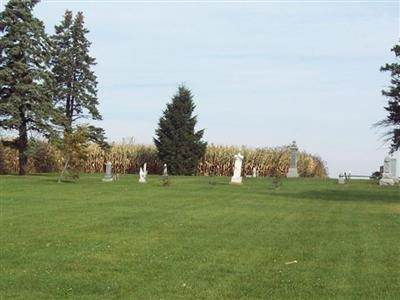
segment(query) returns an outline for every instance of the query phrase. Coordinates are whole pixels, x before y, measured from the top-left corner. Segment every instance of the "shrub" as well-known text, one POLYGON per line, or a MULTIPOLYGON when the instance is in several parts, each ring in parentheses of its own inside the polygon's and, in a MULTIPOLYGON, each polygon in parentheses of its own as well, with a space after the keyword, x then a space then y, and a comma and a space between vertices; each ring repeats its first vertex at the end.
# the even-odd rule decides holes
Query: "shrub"
POLYGON ((30 149, 32 162, 35 170, 40 173, 44 173, 53 172, 58 170, 58 165, 54 149, 48 142, 37 140, 30 140, 30 149))

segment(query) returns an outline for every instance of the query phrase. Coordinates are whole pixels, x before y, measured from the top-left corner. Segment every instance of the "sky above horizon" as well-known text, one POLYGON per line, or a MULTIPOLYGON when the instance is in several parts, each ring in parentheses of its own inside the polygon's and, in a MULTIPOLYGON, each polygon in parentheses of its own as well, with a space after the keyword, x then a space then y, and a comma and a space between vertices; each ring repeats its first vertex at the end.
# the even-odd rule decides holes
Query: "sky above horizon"
POLYGON ((44 21, 48 34, 54 33, 54 25, 59 23, 66 9, 83 12, 89 33, 88 38, 92 43, 91 55, 97 59, 98 95, 103 121, 96 123, 106 130, 109 141, 119 141, 127 137, 135 137, 135 143, 151 144, 159 118, 165 106, 182 83, 193 91, 199 130, 205 128, 204 138, 207 142, 220 145, 246 145, 252 147, 270 147, 287 145, 295 139, 301 150, 320 155, 327 164, 331 176, 335 177, 341 172, 369 175, 381 165, 389 149, 379 137, 385 131, 375 129, 371 125, 387 116, 383 108, 387 101, 381 94, 381 90, 389 85, 390 75, 378 71, 381 65, 395 61, 395 55, 389 50, 399 41, 399 1, 286 1, 282 2, 270 1, 231 2, 219 1, 194 2, 168 1, 59 1, 43 0, 35 7, 35 15, 44 21))

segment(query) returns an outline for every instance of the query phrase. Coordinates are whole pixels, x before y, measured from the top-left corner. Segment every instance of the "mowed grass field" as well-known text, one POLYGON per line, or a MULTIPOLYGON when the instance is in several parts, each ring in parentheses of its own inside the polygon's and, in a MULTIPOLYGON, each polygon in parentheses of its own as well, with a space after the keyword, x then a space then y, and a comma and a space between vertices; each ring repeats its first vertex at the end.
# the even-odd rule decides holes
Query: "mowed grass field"
POLYGON ((380 187, 373 182, 352 180, 348 185, 338 185, 336 180, 320 179, 285 179, 279 191, 272 188, 272 180, 267 178, 245 179, 242 186, 230 186, 228 177, 216 178, 216 185, 210 185, 208 177, 171 177, 171 187, 162 187, 160 176, 150 176, 147 184, 138 184, 138 176, 123 175, 118 182, 106 183, 101 182, 102 175, 84 175, 79 182, 57 184, 55 176, 0 176, 1 224, 0 299, 56 299, 60 298, 81 299, 400 299, 400 187, 380 187))

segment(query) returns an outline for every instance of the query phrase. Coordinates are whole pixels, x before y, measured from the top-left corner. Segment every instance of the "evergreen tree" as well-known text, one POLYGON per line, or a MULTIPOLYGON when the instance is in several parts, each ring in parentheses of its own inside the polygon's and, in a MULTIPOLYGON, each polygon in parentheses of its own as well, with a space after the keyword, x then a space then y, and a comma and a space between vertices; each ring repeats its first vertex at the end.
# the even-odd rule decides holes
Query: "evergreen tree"
MULTIPOLYGON (((52 69, 55 79, 55 102, 66 118, 66 122, 64 125, 64 132, 72 133, 76 121, 82 118, 90 117, 95 120, 101 120, 102 118, 97 108, 98 104, 97 93, 97 78, 91 68, 96 64, 95 59, 89 55, 89 50, 91 43, 87 40, 86 36, 90 31, 84 27, 84 18, 82 12, 78 12, 74 19, 72 12, 67 10, 61 23, 55 27, 55 34, 52 38, 54 49, 53 54, 52 69)), ((93 126, 88 127, 92 140, 104 146, 105 144, 104 130, 93 126)))
POLYGON ((46 134, 52 131, 51 121, 57 117, 57 112, 54 108, 52 101, 51 87, 52 79, 49 69, 50 49, 49 42, 44 30, 44 24, 32 15, 32 9, 40 0, 9 0, 0 15, 0 128, 18 133, 18 138, 13 142, 13 146, 19 149, 19 175, 25 175, 28 159, 27 151, 28 147, 28 132, 34 131, 46 134))
POLYGON ((157 148, 159 157, 162 162, 167 163, 169 172, 174 175, 191 175, 195 174, 199 159, 204 156, 207 144, 201 140, 205 130, 195 131, 195 126, 197 122, 197 117, 192 115, 195 108, 191 91, 184 86, 180 86, 176 95, 173 95, 172 102, 167 104, 167 108, 164 110, 163 115, 159 121, 159 126, 156 132, 157 138, 154 138, 154 142, 157 148))
MULTIPOLYGON (((388 104, 385 108, 389 115, 385 119, 378 123, 378 125, 392 128, 386 133, 387 138, 386 140, 391 142, 390 148, 392 153, 400 148, 400 65, 398 61, 392 64, 387 64, 381 67, 380 71, 390 72, 391 76, 391 84, 387 90, 383 90, 382 94, 388 98, 388 104)), ((400 44, 397 44, 390 50, 394 52, 397 60, 400 60, 400 44)))

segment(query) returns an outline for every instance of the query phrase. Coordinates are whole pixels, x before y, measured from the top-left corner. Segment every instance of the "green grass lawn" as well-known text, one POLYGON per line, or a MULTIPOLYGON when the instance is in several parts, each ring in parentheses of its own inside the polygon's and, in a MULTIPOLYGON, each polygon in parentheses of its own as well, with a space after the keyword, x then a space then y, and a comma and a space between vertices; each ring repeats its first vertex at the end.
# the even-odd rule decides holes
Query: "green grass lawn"
POLYGON ((398 187, 380 187, 373 182, 353 180, 347 185, 337 185, 336 180, 316 179, 287 179, 277 192, 272 187, 270 178, 245 179, 242 186, 231 186, 227 177, 216 178, 216 185, 210 185, 208 177, 172 177, 172 186, 166 187, 161 186, 161 177, 150 176, 147 184, 138 184, 138 176, 126 175, 117 182, 103 184, 101 175, 82 176, 78 183, 56 183, 56 176, 0 177, 1 222, 0 299, 54 299, 59 298, 84 299, 327 299, 400 299, 400 191, 398 187))

